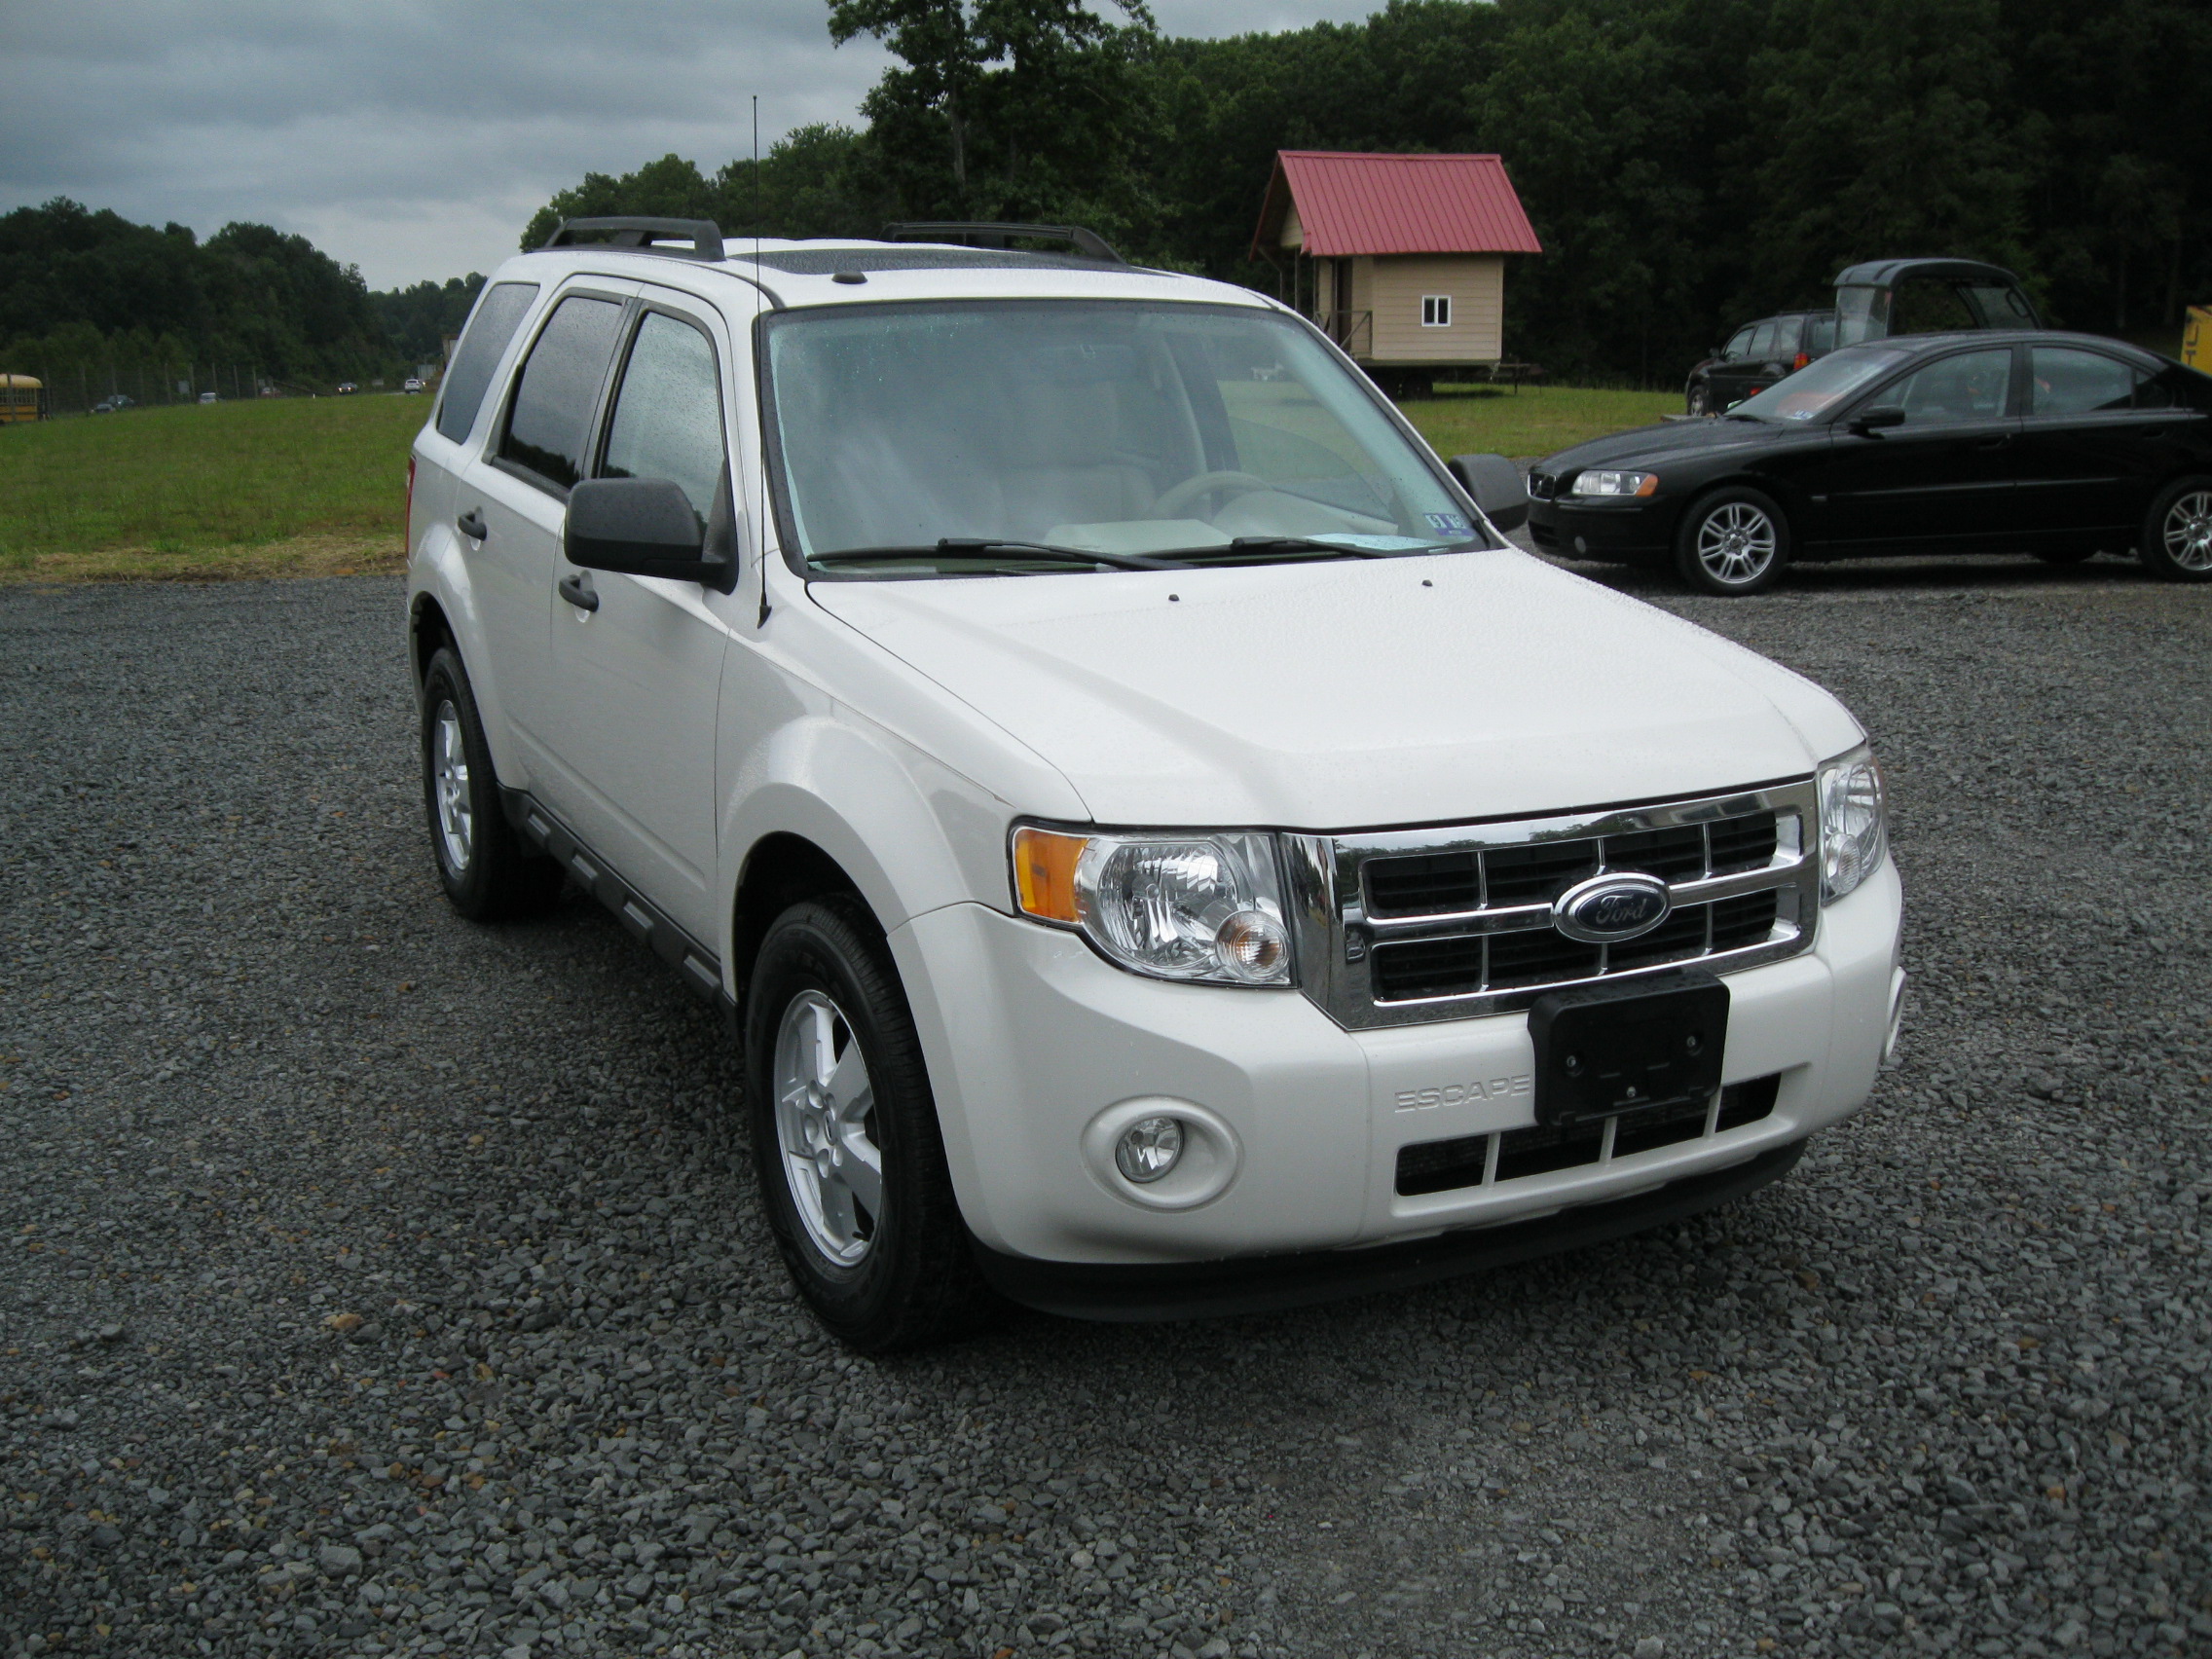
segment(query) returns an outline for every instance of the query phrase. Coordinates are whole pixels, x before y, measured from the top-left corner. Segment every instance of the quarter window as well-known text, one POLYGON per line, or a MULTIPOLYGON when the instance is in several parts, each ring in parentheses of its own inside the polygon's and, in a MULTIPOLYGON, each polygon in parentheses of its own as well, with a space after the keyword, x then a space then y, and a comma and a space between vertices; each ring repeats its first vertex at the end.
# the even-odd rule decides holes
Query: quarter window
POLYGON ((1907 424, 1918 425, 2001 418, 2008 412, 2012 355, 2009 346, 1971 351, 1945 357, 1912 374, 1889 394, 1876 394, 1875 403, 1899 405, 1905 412, 1907 424))
POLYGON ((618 302, 574 294, 561 301, 535 342, 519 378, 499 456, 565 491, 584 475, 585 453, 596 404, 616 339, 623 309, 618 302))
POLYGON ((2037 346, 2032 349, 2031 413, 2041 416, 2063 416, 2129 408, 2133 398, 2135 372, 2130 366, 2097 352, 2078 349, 2037 346))
POLYGON ((1422 296, 1422 325, 1430 327, 1450 327, 1452 320, 1452 297, 1447 295, 1422 296))
POLYGON ((465 327, 445 379, 444 392, 435 423, 441 435, 457 443, 468 437, 496 368, 515 331, 539 291, 537 283, 495 283, 483 292, 465 327))
POLYGON ((644 314, 626 362, 609 430, 600 476, 670 479, 680 484, 701 520, 709 518, 724 462, 724 438, 715 354, 708 338, 695 326, 660 313, 644 314))

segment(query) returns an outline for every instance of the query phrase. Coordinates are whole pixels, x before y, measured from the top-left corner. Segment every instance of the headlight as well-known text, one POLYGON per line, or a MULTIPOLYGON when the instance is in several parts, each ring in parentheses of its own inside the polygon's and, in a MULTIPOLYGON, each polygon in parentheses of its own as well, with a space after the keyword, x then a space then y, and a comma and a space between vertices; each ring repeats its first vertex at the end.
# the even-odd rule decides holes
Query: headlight
POLYGON ((1886 807, 1881 773, 1869 751, 1862 746, 1822 766, 1818 776, 1821 872, 1824 903, 1851 893, 1880 867, 1886 850, 1886 807))
POLYGON ((1278 986, 1292 983, 1290 952, 1272 836, 1261 833, 1122 835, 1073 833, 1023 826, 1013 836, 1014 886, 1020 910, 1036 919, 1080 930, 1106 958, 1137 973, 1173 979, 1239 985, 1278 986))
POLYGON ((1645 472, 1610 470, 1586 470, 1577 475, 1571 487, 1571 495, 1594 497, 1649 497, 1655 493, 1658 483, 1658 475, 1645 472))

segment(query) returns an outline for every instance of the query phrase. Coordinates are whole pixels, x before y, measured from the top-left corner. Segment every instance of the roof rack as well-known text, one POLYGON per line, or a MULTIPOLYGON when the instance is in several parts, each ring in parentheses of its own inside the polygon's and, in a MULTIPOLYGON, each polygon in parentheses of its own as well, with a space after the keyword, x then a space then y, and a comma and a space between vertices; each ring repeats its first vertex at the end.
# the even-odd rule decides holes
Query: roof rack
POLYGON ((883 238, 893 241, 947 241, 987 248, 1006 249, 1013 239, 1051 240, 1069 242, 1080 256, 1124 265, 1123 257, 1096 234, 1084 227, 1010 222, 943 221, 917 221, 887 224, 883 238))
POLYGON ((717 262, 725 257, 719 225, 710 220, 625 216, 566 219, 541 245, 544 249, 596 243, 642 253, 717 262), (662 245, 663 241, 688 241, 691 246, 662 245), (581 235, 577 233, 606 233, 602 236, 581 235))

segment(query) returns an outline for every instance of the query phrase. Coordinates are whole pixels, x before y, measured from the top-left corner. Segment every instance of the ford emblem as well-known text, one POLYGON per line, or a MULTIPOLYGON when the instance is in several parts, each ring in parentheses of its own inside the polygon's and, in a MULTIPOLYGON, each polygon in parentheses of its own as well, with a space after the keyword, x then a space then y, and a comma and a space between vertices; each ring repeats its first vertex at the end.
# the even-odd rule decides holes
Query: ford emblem
POLYGON ((1606 944, 1631 940, 1655 929, 1669 914, 1673 903, 1667 885, 1651 875, 1631 872, 1599 875, 1570 888, 1552 904, 1554 929, 1567 937, 1586 943, 1606 944))

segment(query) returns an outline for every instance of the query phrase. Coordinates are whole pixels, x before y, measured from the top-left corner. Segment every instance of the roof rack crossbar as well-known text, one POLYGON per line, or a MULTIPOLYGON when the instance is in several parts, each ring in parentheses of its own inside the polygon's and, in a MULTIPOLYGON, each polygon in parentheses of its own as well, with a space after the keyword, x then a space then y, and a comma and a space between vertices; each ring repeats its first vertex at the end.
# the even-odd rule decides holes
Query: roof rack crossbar
POLYGON ((1013 239, 1054 240, 1070 243, 1079 255, 1119 264, 1127 262, 1098 235, 1085 227, 1016 222, 964 221, 913 221, 892 223, 885 226, 884 240, 894 241, 948 241, 987 248, 1006 249, 1013 239))
POLYGON ((710 220, 627 216, 566 219, 541 245, 546 249, 594 243, 644 253, 719 262, 725 257, 719 225, 710 220), (664 245, 666 241, 688 241, 691 246, 664 245))

